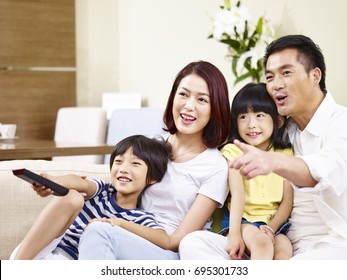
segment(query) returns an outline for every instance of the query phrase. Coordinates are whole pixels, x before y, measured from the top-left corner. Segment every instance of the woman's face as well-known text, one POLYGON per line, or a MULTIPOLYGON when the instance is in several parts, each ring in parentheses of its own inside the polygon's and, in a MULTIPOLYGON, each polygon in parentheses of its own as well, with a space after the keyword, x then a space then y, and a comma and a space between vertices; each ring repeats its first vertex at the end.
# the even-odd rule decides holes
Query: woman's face
POLYGON ((188 134, 202 134, 205 127, 209 122, 211 114, 211 110, 210 95, 207 84, 201 77, 195 74, 190 74, 181 80, 176 92, 173 102, 173 116, 175 124, 179 133, 188 134))

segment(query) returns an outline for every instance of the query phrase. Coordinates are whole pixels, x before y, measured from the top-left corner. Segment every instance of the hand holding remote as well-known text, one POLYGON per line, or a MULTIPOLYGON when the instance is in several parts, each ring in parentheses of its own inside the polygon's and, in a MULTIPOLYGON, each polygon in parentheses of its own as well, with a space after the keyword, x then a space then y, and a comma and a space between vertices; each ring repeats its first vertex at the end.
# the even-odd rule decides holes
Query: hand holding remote
POLYGON ((65 196, 69 191, 69 189, 62 186, 42 176, 23 168, 24 169, 17 169, 12 171, 14 175, 26 181, 35 186, 45 186, 46 188, 50 188, 54 193, 52 194, 59 196, 65 196))

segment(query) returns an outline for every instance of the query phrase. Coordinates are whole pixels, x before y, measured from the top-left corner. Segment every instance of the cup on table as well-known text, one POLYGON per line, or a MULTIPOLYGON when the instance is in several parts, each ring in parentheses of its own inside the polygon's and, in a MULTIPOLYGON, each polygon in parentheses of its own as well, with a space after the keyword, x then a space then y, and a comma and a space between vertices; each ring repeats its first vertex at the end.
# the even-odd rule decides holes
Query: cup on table
POLYGON ((0 132, 1 138, 6 139, 11 139, 15 138, 17 125, 15 124, 0 124, 0 132))

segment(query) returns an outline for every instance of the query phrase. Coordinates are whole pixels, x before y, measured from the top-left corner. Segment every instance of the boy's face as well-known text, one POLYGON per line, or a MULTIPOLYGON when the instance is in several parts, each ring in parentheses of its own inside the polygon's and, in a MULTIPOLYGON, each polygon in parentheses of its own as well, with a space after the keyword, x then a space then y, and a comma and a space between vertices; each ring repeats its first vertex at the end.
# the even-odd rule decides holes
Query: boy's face
POLYGON ((112 165, 111 172, 111 180, 112 184, 116 189, 118 193, 128 196, 139 196, 140 194, 146 186, 146 180, 148 168, 147 164, 142 160, 137 157, 133 154, 133 149, 129 148, 123 155, 116 156, 112 165))

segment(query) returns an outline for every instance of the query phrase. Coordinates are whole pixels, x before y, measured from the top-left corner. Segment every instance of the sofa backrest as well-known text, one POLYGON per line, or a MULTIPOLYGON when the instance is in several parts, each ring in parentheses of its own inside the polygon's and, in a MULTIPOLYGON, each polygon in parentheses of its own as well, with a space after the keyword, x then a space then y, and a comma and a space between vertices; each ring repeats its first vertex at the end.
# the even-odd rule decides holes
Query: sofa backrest
MULTIPOLYGON (((166 126, 163 121, 163 116, 164 110, 159 108, 154 108, 142 107, 140 108, 117 109, 113 111, 111 118, 109 121, 106 142, 109 145, 114 145, 124 138, 133 135, 138 134, 142 134, 148 136, 153 136, 162 135, 166 132, 162 129, 166 126)), ((105 155, 105 164, 109 165, 109 159, 110 155, 105 155)))

